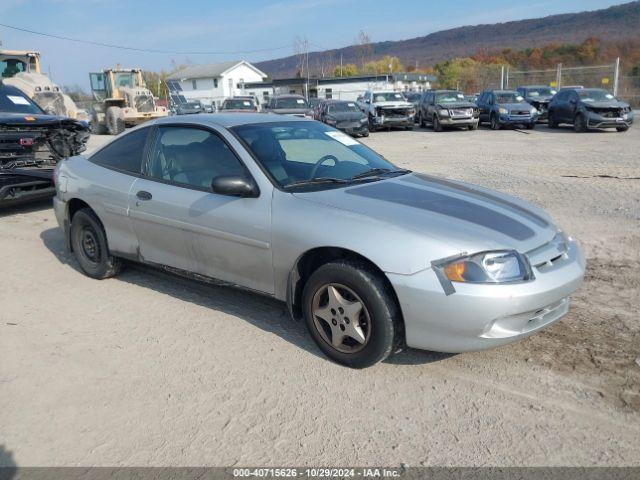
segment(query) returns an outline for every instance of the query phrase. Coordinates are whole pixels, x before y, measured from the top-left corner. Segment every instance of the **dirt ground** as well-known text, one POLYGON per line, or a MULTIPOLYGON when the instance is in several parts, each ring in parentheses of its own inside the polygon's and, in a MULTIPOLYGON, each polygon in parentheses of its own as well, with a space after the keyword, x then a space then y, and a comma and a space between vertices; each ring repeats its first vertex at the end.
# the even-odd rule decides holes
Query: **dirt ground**
MULTIPOLYGON (((563 320, 530 339, 491 351, 457 355, 408 351, 365 371, 348 370, 326 360, 308 337, 303 325, 291 322, 282 303, 248 293, 189 281, 133 265, 117 278, 99 282, 83 276, 63 245, 63 237, 48 202, 0 212, 0 465, 44 466, 251 465, 448 465, 452 466, 565 465, 640 465, 640 125, 627 132, 576 134, 570 130, 443 132, 424 131, 374 133, 365 142, 402 167, 477 183, 522 197, 547 209, 564 229, 581 241, 588 258, 587 280, 574 297, 571 311, 563 320)), ((93 147, 109 137, 91 139, 93 147)))

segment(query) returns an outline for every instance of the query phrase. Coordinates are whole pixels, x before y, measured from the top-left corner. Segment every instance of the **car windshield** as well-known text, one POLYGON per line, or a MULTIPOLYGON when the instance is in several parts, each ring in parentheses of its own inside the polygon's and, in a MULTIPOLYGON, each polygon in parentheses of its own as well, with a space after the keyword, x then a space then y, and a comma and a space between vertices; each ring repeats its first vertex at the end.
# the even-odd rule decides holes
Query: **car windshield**
POLYGON ((378 92, 373 94, 374 103, 380 102, 391 101, 403 101, 405 100, 402 94, 397 92, 378 92))
POLYGON ((448 103, 464 101, 464 96, 461 92, 453 91, 446 92, 440 92, 436 94, 436 103, 448 103))
POLYGON ((233 99, 224 101, 223 108, 224 109, 251 110, 255 108, 251 100, 241 99, 233 99))
POLYGON ((498 103, 516 103, 521 102, 524 100, 522 96, 515 92, 500 92, 495 94, 497 104, 498 103))
POLYGON ((43 111, 31 100, 19 92, 11 90, 0 88, 0 112, 27 114, 43 114, 43 111))
POLYGON ((554 95, 558 92, 557 91, 551 88, 547 87, 542 87, 538 88, 534 88, 528 89, 526 90, 526 94, 530 97, 546 96, 550 96, 554 95))
POLYGON ((276 99, 276 104, 275 108, 280 109, 307 109, 308 107, 307 101, 303 98, 291 97, 286 97, 284 98, 280 98, 276 99))
POLYGON ((360 110, 354 102, 340 102, 342 103, 330 104, 328 107, 328 113, 338 113, 359 112, 360 110))
POLYGON ((240 137, 248 148, 280 187, 287 189, 303 188, 312 185, 316 188, 329 188, 359 181, 370 181, 379 180, 382 175, 395 175, 405 173, 367 147, 345 134, 318 122, 273 122, 235 126, 231 130, 240 137), (354 179, 357 175, 362 178, 354 179))
POLYGON ((421 95, 420 93, 409 93, 405 94, 406 99, 411 102, 417 101, 420 99, 421 95))
POLYGON ((609 101, 616 100, 614 96, 605 90, 601 89, 577 89, 576 91, 582 101, 587 102, 603 102, 609 101))

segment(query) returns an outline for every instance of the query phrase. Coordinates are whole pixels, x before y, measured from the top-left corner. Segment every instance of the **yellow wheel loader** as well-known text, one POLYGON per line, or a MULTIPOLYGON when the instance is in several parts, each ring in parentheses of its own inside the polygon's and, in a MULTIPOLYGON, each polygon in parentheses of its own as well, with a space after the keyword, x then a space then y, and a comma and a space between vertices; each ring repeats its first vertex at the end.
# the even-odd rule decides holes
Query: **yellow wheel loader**
POLYGON ((101 72, 90 73, 90 79, 92 94, 97 102, 94 106, 91 120, 92 132, 99 134, 108 133, 112 135, 116 135, 124 131, 126 126, 134 126, 152 119, 168 116, 167 108, 160 106, 156 106, 152 93, 146 86, 140 69, 122 69, 117 66, 113 69, 106 69, 101 72))

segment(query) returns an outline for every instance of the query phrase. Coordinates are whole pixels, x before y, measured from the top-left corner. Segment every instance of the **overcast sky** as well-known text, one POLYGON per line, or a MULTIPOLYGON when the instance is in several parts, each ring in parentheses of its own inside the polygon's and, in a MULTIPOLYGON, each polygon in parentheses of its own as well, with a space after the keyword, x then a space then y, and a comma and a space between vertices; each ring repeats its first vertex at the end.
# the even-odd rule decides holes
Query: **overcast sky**
POLYGON ((277 1, 255 0, 228 1, 206 0, 158 0, 152 1, 118 0, 0 0, 0 23, 57 35, 139 48, 178 51, 232 52, 269 49, 261 52, 211 55, 143 53, 75 43, 16 31, 0 26, 1 48, 40 51, 45 72, 49 72, 54 82, 65 85, 79 84, 88 91, 88 72, 97 70, 120 63, 124 67, 139 67, 152 70, 171 69, 172 64, 205 63, 242 58, 252 62, 291 55, 295 36, 306 36, 316 50, 346 46, 353 43, 360 29, 367 31, 373 41, 406 39, 453 27, 540 17, 554 14, 598 9, 625 2, 602 0, 533 0, 529 2, 498 0, 471 0, 443 1, 405 0, 401 2, 350 0, 283 0, 277 1))

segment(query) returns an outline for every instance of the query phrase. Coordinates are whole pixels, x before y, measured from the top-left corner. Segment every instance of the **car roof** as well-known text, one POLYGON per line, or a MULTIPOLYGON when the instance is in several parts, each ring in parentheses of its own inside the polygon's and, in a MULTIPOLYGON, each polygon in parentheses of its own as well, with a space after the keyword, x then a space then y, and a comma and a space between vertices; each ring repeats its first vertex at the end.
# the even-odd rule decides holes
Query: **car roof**
POLYGON ((283 122, 304 122, 313 120, 302 117, 274 114, 276 113, 219 113, 164 117, 144 124, 152 123, 157 125, 168 124, 195 124, 220 126, 225 128, 229 128, 240 125, 268 123, 283 122))
POLYGON ((497 93, 514 93, 516 94, 520 93, 515 90, 509 90, 495 89, 493 90, 489 90, 490 92, 497 93))
POLYGON ((302 95, 296 94, 279 94, 281 95, 276 95, 272 98, 304 98, 302 99, 306 98, 302 95))

